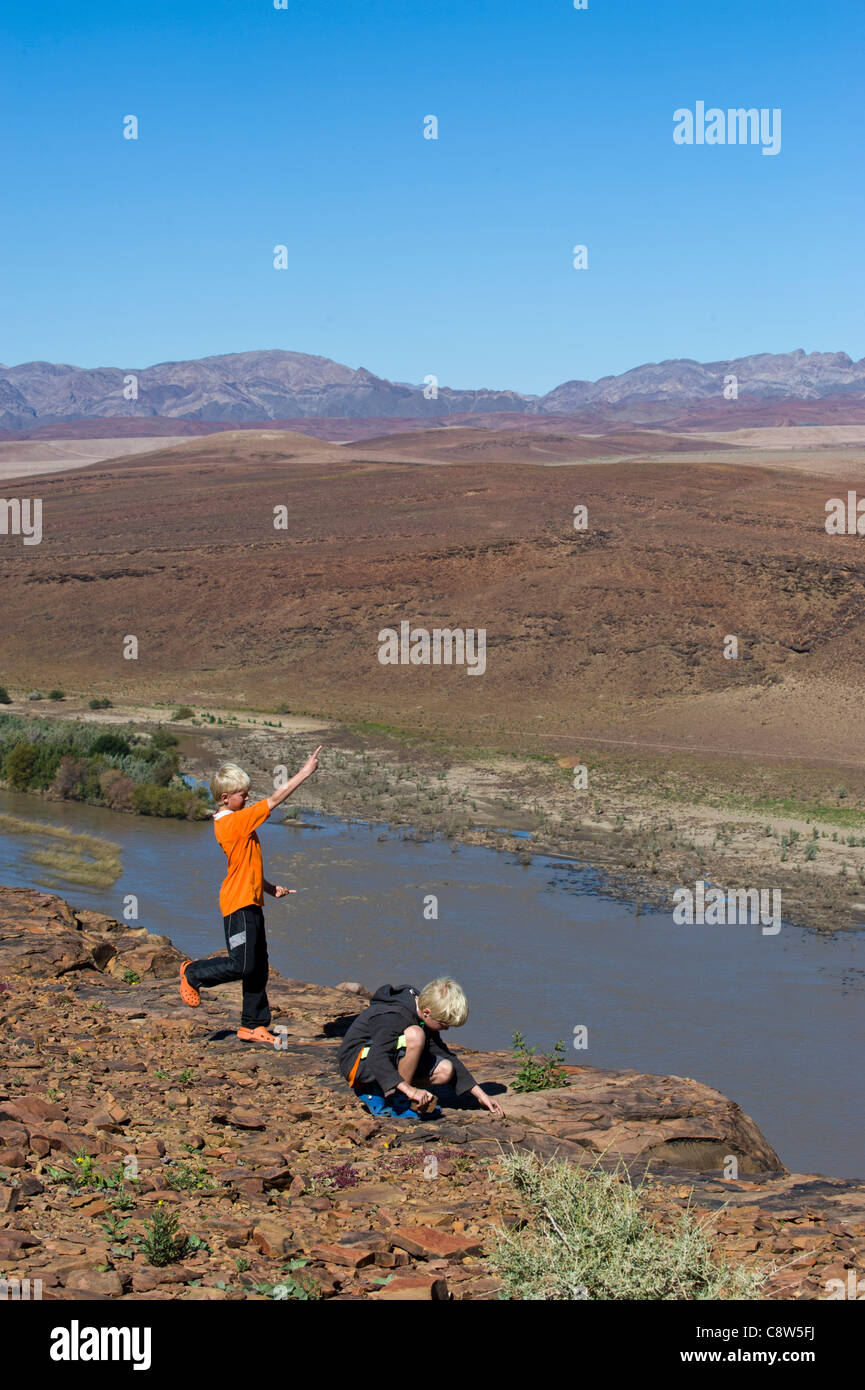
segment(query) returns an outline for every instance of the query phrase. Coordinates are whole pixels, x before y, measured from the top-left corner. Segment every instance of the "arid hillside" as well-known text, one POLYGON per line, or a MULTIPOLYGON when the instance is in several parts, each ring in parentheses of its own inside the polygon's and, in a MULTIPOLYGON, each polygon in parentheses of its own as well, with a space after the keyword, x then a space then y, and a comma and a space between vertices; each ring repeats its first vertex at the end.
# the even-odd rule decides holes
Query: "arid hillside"
POLYGON ((532 438, 500 459, 464 429, 450 454, 439 429, 429 443, 435 461, 425 463, 419 435, 403 442, 404 462, 393 461, 394 439, 344 448, 295 434, 249 431, 215 434, 147 454, 19 483, 13 494, 43 498, 43 542, 26 546, 21 536, 3 535, 4 647, 0 682, 20 690, 51 686, 122 699, 218 700, 355 718, 502 747, 567 752, 582 738, 859 762, 864 748, 857 711, 865 670, 862 537, 825 534, 825 501, 863 483, 862 456, 856 451, 825 455, 818 466, 833 476, 764 468, 689 454, 642 458, 643 440, 630 435, 631 460, 552 467, 534 464, 541 442, 564 464, 569 441, 532 438), (382 665, 378 632, 403 621, 415 627, 486 630, 486 670, 472 677, 464 666, 382 665), (587 529, 574 530, 574 508, 587 507, 587 529), (738 637, 738 659, 724 658, 726 637, 738 637), (137 637, 138 658, 124 659, 125 638, 137 637))

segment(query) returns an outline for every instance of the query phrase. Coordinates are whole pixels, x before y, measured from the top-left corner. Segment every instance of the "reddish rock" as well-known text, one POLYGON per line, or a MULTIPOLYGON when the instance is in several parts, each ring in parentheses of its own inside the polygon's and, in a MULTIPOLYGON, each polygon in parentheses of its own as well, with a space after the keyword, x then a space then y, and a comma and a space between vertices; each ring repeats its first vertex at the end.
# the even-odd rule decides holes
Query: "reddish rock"
POLYGON ((140 1158, 149 1159, 157 1159, 163 1157, 166 1151, 164 1142, 159 1138, 154 1137, 140 1141, 136 1147, 136 1153, 140 1158))
POLYGON ((263 1116, 257 1111, 250 1108, 236 1107, 227 1112, 226 1122, 233 1127, 245 1130, 259 1131, 266 1129, 266 1122, 263 1116))
POLYGON ((132 1289, 136 1292, 150 1292, 165 1281, 166 1273, 163 1269, 151 1267, 134 1270, 132 1278, 132 1289))
POLYGON ((258 1177, 254 1178, 248 1177, 244 1177, 234 1182, 233 1185, 239 1194, 250 1199, 264 1195, 264 1183, 262 1179, 258 1177))
POLYGON ((0 1185, 0 1214, 5 1214, 13 1212, 18 1205, 20 1196, 20 1187, 9 1185, 0 1185))
POLYGON ((280 1191, 290 1188, 293 1181, 293 1174, 287 1166, 266 1169, 257 1175, 261 1180, 265 1188, 272 1188, 280 1191))
POLYGON ((482 1249, 482 1243, 479 1239, 464 1235, 451 1235, 439 1229, 425 1226, 401 1226, 393 1229, 390 1233, 391 1243, 416 1257, 439 1259, 453 1259, 480 1253, 482 1249))
POLYGON ((121 1297, 124 1291, 123 1283, 118 1273, 113 1270, 101 1271, 93 1269, 80 1269, 70 1273, 65 1281, 65 1288, 103 1295, 121 1297))
POLYGON ((64 1110, 60 1106, 50 1103, 39 1097, 31 1097, 27 1096, 15 1101, 5 1101, 0 1104, 0 1120, 8 1119, 15 1120, 25 1123, 38 1120, 47 1121, 63 1121, 65 1117, 64 1110))
POLYGON ((0 1167, 6 1167, 12 1169, 19 1169, 26 1167, 27 1155, 24 1149, 20 1148, 2 1148, 0 1151, 0 1167))
POLYGON ((274 1220, 264 1219, 254 1229, 252 1234, 253 1242, 264 1256, 268 1258, 279 1258, 292 1253, 296 1248, 293 1230, 285 1224, 274 1220))
POLYGON ((390 1301, 440 1301, 448 1299, 448 1287, 445 1279, 437 1276, 428 1276, 408 1275, 395 1277, 377 1293, 371 1296, 377 1300, 390 1301))
POLYGON ((384 1268, 390 1269, 408 1266, 410 1260, 408 1253, 402 1250, 390 1251, 386 1251, 376 1250, 375 1263, 384 1268))
POLYGON ((11 1228, 9 1229, 0 1229, 0 1259, 9 1260, 19 1258, 20 1252, 25 1249, 38 1247, 41 1243, 38 1238, 27 1232, 11 1228))
POLYGON ((315 1246, 310 1253, 313 1259, 329 1264, 358 1268, 374 1263, 376 1252, 373 1248, 356 1245, 347 1245, 322 1243, 315 1246))
POLYGON ((28 1143, 30 1136, 29 1130, 19 1122, 4 1121, 0 1123, 0 1145, 12 1147, 25 1147, 28 1143))

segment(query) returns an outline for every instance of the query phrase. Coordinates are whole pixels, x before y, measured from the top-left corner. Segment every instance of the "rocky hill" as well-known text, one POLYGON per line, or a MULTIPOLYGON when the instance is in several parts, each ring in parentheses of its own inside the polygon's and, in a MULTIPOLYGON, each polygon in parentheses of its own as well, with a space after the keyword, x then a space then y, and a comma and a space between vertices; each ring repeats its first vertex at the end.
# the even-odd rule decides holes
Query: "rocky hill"
POLYGON ((740 393, 750 401, 862 400, 865 396, 865 358, 856 363, 846 354, 796 351, 782 354, 759 354, 703 364, 685 358, 642 365, 620 375, 593 380, 569 380, 541 397, 510 390, 454 390, 440 383, 435 399, 425 397, 424 386, 393 382, 362 368, 355 370, 324 357, 282 350, 257 351, 151 365, 87 369, 68 364, 33 362, 0 368, 0 427, 17 432, 63 421, 153 418, 244 423, 294 419, 435 418, 484 414, 565 415, 588 410, 616 410, 620 422, 647 420, 647 407, 692 407, 702 401, 721 400, 725 379, 735 375, 740 393), (133 401, 124 397, 133 376, 137 395, 133 401))
POLYGON ((336 1074, 338 1040, 366 998, 361 986, 320 987, 273 976, 271 997, 287 1046, 252 1049, 236 1040, 237 985, 210 992, 196 1012, 180 1005, 176 983, 180 955, 170 941, 35 891, 0 887, 0 1009, 6 1066, 0 1085, 0 1278, 41 1280, 44 1300, 231 1300, 272 1297, 295 1260, 305 1261, 301 1277, 318 1297, 357 1300, 493 1299, 500 1287, 487 1263, 496 1224, 520 1221, 518 1200, 496 1169, 502 1146, 614 1165, 622 1158, 635 1174, 651 1163, 653 1216, 662 1227, 690 1202, 700 1214, 726 1209, 717 1221, 717 1240, 728 1258, 771 1269, 766 1298, 826 1298, 825 1281, 861 1267, 865 1235, 865 1184, 789 1173, 754 1124, 734 1102, 694 1080, 584 1067, 569 1068, 569 1086, 527 1096, 512 1092, 513 1063, 506 1054, 467 1053, 473 1071, 502 1101, 504 1120, 442 1096, 444 1118, 419 1124, 371 1119, 336 1074), (161 1265, 142 1243, 157 1214, 176 1214, 186 1250, 161 1265), (739 1159, 739 1180, 723 1180, 720 1165, 731 1152, 739 1159))

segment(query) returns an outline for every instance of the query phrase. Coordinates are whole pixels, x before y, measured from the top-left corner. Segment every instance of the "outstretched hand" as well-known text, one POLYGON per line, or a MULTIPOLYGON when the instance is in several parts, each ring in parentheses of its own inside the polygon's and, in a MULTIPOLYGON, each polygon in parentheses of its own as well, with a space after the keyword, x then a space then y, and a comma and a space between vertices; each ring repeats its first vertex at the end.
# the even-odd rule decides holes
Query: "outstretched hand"
POLYGON ((274 885, 274 898, 280 898, 291 893, 295 893, 298 891, 281 885, 274 885))
POLYGON ((320 745, 315 751, 311 753, 301 768, 301 773, 305 778, 311 776, 319 768, 318 755, 324 745, 320 745))

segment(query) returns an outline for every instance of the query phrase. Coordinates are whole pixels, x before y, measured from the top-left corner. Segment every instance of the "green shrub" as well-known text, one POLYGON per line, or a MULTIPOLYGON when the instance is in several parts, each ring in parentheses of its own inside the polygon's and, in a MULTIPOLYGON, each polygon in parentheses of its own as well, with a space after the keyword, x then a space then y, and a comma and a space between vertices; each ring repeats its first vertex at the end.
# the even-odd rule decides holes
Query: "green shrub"
POLYGON ((91 744, 88 751, 91 755, 106 754, 117 756, 130 755, 131 749, 130 741, 118 734, 109 732, 98 735, 91 744))
POLYGON ((163 1210, 159 1205, 146 1228, 143 1236, 138 1238, 138 1243, 151 1264, 155 1266, 164 1266, 179 1260, 187 1250, 187 1237, 178 1233, 178 1213, 163 1210))
POLYGON ((12 749, 5 761, 5 775, 11 786, 17 790, 26 790, 29 786, 37 754, 37 749, 35 745, 28 742, 22 742, 12 749))
POLYGON ((554 1088, 569 1084, 568 1074, 563 1070, 565 1045, 563 1040, 557 1041, 551 1054, 540 1054, 536 1056, 536 1048, 528 1047, 522 1034, 515 1030, 513 1037, 514 1060, 518 1065, 517 1077, 512 1084, 512 1089, 517 1092, 531 1092, 554 1088))
POLYGON ((12 701, 5 686, 0 686, 0 704, 10 704, 12 701))
POLYGON ((95 710, 113 707, 113 703, 108 697, 95 697, 88 702, 89 708, 95 710))
POLYGON ((609 1174, 596 1163, 589 1170, 559 1159, 543 1163, 533 1154, 515 1153, 504 1158, 504 1175, 522 1199, 529 1218, 522 1227, 496 1231, 497 1245, 489 1264, 503 1280, 507 1297, 528 1300, 675 1300, 756 1299, 767 1274, 728 1264, 714 1256, 711 1243, 713 1218, 698 1220, 691 1211, 677 1212, 667 1230, 656 1226, 645 1192, 645 1178, 634 1188, 624 1166, 609 1174))
POLYGON ((151 733, 150 746, 154 749, 163 750, 177 746, 179 741, 177 737, 169 731, 160 728, 151 733))
POLYGON ((186 788, 161 787, 151 783, 142 783, 135 787, 132 797, 133 808, 140 814, 174 818, 205 819, 207 812, 200 798, 186 788))
POLYGON ((60 701, 65 699, 65 692, 59 689, 55 688, 48 692, 47 700, 52 701, 60 701))
POLYGON ((40 691, 34 691, 29 693, 27 697, 28 701, 41 701, 44 697, 40 691))
POLYGON ((194 716, 194 710, 190 707, 186 705, 180 705, 174 712, 172 716, 172 721, 176 722, 193 718, 194 716))

